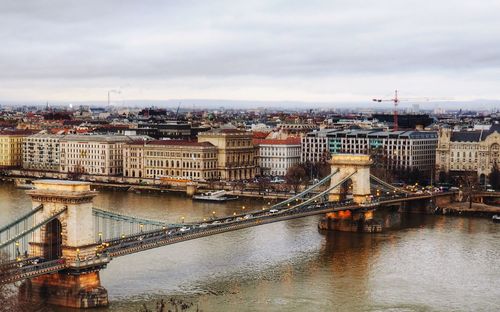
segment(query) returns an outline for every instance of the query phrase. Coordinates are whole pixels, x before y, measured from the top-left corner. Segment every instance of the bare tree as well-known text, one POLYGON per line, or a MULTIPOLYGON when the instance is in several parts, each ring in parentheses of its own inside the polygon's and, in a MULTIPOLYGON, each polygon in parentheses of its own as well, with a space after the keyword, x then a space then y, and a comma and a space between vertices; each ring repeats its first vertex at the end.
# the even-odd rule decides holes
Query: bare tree
POLYGON ((259 194, 262 194, 260 193, 265 192, 266 189, 269 189, 270 183, 270 179, 267 177, 262 177, 257 180, 257 185, 259 194))
POLYGON ((500 189, 500 172, 498 166, 496 162, 494 162, 492 170, 488 177, 489 183, 492 187, 492 188, 496 190, 500 189))
MULTIPOLYGON (((38 309, 37 305, 30 304, 26 304, 19 302, 18 298, 19 288, 14 284, 0 284, 0 312, 23 312, 34 311, 38 309)), ((0 276, 7 273, 8 270, 10 270, 8 266, 0 264, 0 276)), ((4 253, 0 253, 0 263, 8 261, 8 255, 4 253)))
POLYGON ((294 165, 288 169, 285 178, 286 183, 292 187, 295 192, 299 192, 298 191, 301 185, 307 183, 308 179, 308 176, 303 166, 299 165, 294 165))

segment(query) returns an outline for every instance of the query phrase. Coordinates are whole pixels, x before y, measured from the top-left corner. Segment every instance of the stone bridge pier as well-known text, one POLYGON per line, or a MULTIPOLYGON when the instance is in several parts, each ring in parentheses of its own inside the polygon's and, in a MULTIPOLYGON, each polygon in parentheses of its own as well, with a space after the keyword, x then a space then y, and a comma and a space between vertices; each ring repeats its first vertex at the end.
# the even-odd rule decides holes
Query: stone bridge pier
POLYGON ((371 192, 370 187, 370 167, 373 163, 369 155, 359 154, 334 154, 330 160, 332 172, 339 171, 331 178, 331 186, 335 186, 348 177, 347 181, 333 189, 329 194, 329 201, 339 201, 345 199, 347 194, 347 190, 345 186, 350 179, 352 191, 352 199, 355 203, 362 204, 367 204, 367 208, 362 210, 350 211, 341 211, 326 214, 319 222, 319 228, 325 230, 343 231, 352 232, 380 232, 384 229, 395 226, 400 224, 399 206, 395 207, 386 207, 383 209, 370 208, 369 205, 371 192))
POLYGON ((35 189, 26 192, 32 197, 33 208, 43 205, 43 209, 35 215, 35 223, 45 220, 63 211, 58 217, 51 221, 34 234, 30 243, 30 255, 40 255, 46 261, 60 261, 66 263, 67 269, 54 274, 48 274, 26 280, 20 289, 20 300, 29 300, 67 307, 76 308, 87 308, 107 306, 108 302, 107 291, 101 286, 99 272, 102 264, 84 267, 79 264, 85 259, 94 258, 97 250, 94 233, 92 209, 92 202, 96 192, 90 190, 90 183, 86 182, 55 180, 39 180, 33 182, 35 189))
MULTIPOLYGON (((373 163, 369 155, 355 154, 333 154, 330 162, 331 166, 331 172, 339 171, 331 178, 331 186, 337 185, 341 181, 350 176, 350 178, 344 183, 352 182, 352 191, 353 201, 356 203, 364 203, 368 200, 370 193, 370 167, 373 163)), ((345 195, 346 191, 342 185, 339 185, 331 190, 329 194, 329 201, 340 201, 345 195)))

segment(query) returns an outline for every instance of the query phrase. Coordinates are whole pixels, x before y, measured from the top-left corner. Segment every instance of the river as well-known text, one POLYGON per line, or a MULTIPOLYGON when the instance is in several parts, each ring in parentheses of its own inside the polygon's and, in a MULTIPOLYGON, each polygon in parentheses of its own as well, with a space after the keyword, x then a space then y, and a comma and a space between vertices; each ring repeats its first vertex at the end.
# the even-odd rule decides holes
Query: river
MULTIPOLYGON (((265 225, 185 242, 115 259, 101 273, 102 284, 109 291, 110 307, 94 311, 139 311, 144 303, 152 309, 157 300, 175 298, 192 303, 203 311, 470 311, 500 311, 500 225, 486 219, 436 216, 410 215, 403 218, 401 229, 380 234, 322 233, 317 230, 318 216, 265 225)), ((216 216, 259 207, 268 203, 257 200, 241 200, 220 204, 194 202, 184 196, 176 194, 139 194, 122 192, 102 191, 95 200, 95 207, 178 223, 183 216, 186 221, 201 219, 212 215, 215 210, 216 216)), ((31 201, 25 193, 9 184, 0 184, 0 226, 27 211, 31 201)), ((69 311, 61 308, 50 307, 50 311, 69 311)))

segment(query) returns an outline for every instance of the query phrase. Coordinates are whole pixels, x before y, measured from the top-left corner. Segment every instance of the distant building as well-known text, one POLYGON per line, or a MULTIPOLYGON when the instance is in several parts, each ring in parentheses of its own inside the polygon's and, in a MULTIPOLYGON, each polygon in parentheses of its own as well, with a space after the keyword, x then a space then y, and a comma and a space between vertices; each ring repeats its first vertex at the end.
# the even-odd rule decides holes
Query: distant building
POLYGON ((25 130, 4 130, 0 132, 0 167, 5 168, 16 168, 22 166, 23 154, 23 142, 24 138, 34 133, 33 131, 25 130))
POLYGON ((63 136, 59 135, 45 134, 35 134, 24 138, 23 145, 23 163, 22 165, 23 169, 49 171, 59 171, 60 167, 60 140, 63 136))
POLYGON ((256 172, 256 165, 254 161, 254 147, 252 143, 252 133, 234 129, 225 129, 221 128, 204 132, 198 134, 198 142, 208 142, 217 147, 218 159, 218 169, 222 180, 235 180, 254 179, 256 172))
POLYGON ((446 175, 456 175, 469 174, 478 178, 480 184, 486 184, 488 181, 488 177, 495 165, 499 165, 500 161, 500 125, 494 124, 489 130, 461 131, 452 131, 451 129, 443 128, 439 130, 439 139, 436 156, 436 174, 438 179, 444 179, 446 175))
POLYGON ((282 123, 277 126, 278 130, 284 133, 292 135, 296 135, 305 134, 318 129, 319 127, 315 124, 310 123, 306 124, 302 123, 282 123))
POLYGON ((117 135, 67 135, 60 139, 60 171, 64 173, 76 173, 96 175, 100 175, 119 176, 123 174, 123 148, 124 144, 129 142, 148 139, 148 137, 117 135))
POLYGON ((217 148, 210 143, 206 142, 200 143, 191 141, 169 140, 156 140, 145 142, 137 141, 125 144, 123 150, 123 171, 125 177, 146 178, 156 179, 165 178, 170 178, 174 180, 186 179, 196 181, 210 180, 219 178, 219 172, 217 168, 217 148))
MULTIPOLYGON (((398 128, 401 129, 411 130, 418 129, 423 129, 433 123, 435 121, 427 114, 398 114, 398 128)), ((394 118, 393 114, 373 114, 372 117, 382 122, 390 123, 394 124, 394 118)))
POLYGON ((301 139, 296 137, 292 137, 285 139, 254 139, 253 142, 257 150, 256 154, 258 166, 259 166, 261 175, 266 176, 284 176, 290 167, 300 162, 301 154, 301 139))
POLYGON ((152 137, 156 139, 162 139, 185 140, 196 140, 196 136, 197 132, 193 130, 190 124, 186 122, 178 121, 168 121, 161 123, 139 123, 136 130, 137 134, 142 135, 147 135, 152 137))

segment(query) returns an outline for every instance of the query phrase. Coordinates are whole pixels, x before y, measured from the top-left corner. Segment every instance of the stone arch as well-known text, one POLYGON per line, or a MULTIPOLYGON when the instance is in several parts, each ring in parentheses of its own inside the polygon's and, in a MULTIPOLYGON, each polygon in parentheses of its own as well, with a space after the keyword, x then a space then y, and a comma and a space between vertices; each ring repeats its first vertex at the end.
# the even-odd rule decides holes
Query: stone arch
POLYGON ((331 172, 337 172, 331 179, 330 187, 337 186, 330 191, 329 196, 329 201, 338 201, 342 199, 342 185, 339 183, 348 177, 352 184, 352 193, 354 202, 359 203, 365 202, 370 195, 370 167, 373 162, 368 155, 356 154, 334 154, 330 160, 331 168, 331 172))
POLYGON ((59 259, 62 255, 63 238, 62 235, 63 228, 62 224, 60 220, 56 218, 47 224, 45 225, 43 257, 48 260, 52 260, 59 259))

